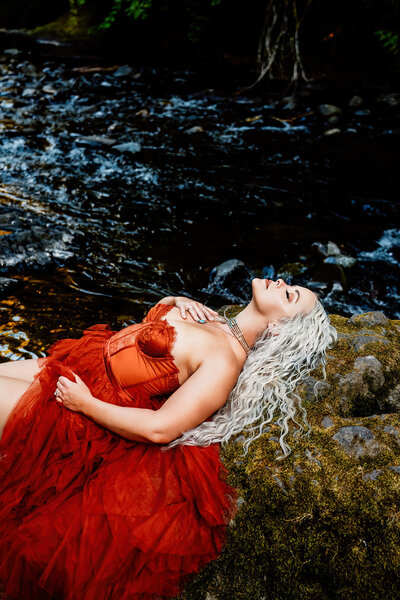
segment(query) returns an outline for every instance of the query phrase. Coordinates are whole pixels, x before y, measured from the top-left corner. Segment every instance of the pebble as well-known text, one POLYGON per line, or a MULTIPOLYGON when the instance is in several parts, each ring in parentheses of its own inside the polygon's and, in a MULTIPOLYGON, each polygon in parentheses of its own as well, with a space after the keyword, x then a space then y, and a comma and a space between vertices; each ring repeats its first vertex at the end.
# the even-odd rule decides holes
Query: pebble
POLYGON ((127 153, 136 154, 140 152, 142 148, 140 143, 136 142, 126 142, 128 143, 124 143, 113 146, 113 148, 117 150, 122 153, 127 153))
POLYGON ((325 416, 322 420, 321 422, 321 426, 325 428, 329 428, 333 426, 335 424, 329 416, 325 416))
POLYGON ((363 98, 357 95, 354 95, 349 102, 348 106, 349 105, 351 107, 356 107, 360 106, 363 102, 363 98))
POLYGON ((78 138, 76 142, 86 145, 112 146, 116 144, 117 140, 109 137, 96 135, 89 136, 83 136, 78 138))
POLYGON ((133 70, 129 65, 122 65, 124 66, 120 66, 114 73, 114 77, 123 77, 127 76, 131 74, 133 70))
POLYGON ((391 106, 396 106, 400 104, 400 93, 392 93, 385 95, 382 99, 382 101, 390 105, 391 106))
POLYGON ((11 56, 15 56, 19 55, 22 51, 16 48, 9 48, 3 50, 3 54, 11 56))
POLYGON ((57 90, 51 85, 49 84, 42 87, 42 91, 47 94, 53 95, 57 93, 57 90))
POLYGON ((205 131, 204 130, 201 126, 193 126, 193 127, 187 130, 186 129, 186 133, 191 134, 197 133, 201 133, 205 131))
POLYGON ((329 116, 335 114, 339 114, 342 112, 340 108, 334 105, 330 104, 322 104, 318 106, 318 108, 321 114, 325 116, 329 116))
POLYGON ((333 129, 326 130, 323 135, 328 136, 341 133, 341 129, 337 128, 331 128, 333 129))

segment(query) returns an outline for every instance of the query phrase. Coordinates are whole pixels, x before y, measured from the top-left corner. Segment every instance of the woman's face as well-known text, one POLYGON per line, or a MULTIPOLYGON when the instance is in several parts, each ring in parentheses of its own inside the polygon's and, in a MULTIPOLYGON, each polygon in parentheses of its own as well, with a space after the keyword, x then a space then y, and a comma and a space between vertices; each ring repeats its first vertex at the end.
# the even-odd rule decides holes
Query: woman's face
POLYGON ((252 280, 253 301, 258 309, 268 320, 277 322, 284 317, 292 317, 300 313, 309 313, 315 305, 317 296, 307 288, 295 285, 287 285, 283 279, 274 280, 256 278, 252 280))

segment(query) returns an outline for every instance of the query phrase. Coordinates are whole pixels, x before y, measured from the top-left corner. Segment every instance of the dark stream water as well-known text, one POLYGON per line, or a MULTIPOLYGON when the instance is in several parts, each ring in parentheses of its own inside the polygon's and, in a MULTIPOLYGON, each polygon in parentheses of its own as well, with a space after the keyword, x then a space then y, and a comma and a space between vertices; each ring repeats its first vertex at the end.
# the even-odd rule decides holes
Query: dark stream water
POLYGON ((229 87, 214 74, 140 67, 116 69, 115 65, 90 57, 56 58, 8 47, 0 57, 0 276, 1 355, 7 359, 40 355, 51 342, 60 337, 74 336, 91 323, 109 322, 117 328, 141 319, 146 309, 163 295, 190 295, 213 306, 248 299, 250 276, 285 277, 288 282, 308 285, 319 291, 329 311, 347 315, 368 310, 383 310, 389 317, 400 318, 399 122, 400 100, 399 89, 335 88, 313 82, 304 86, 293 110, 273 91, 234 93, 244 82, 229 87), (244 261, 231 283, 210 285, 216 266, 229 259, 244 261), (334 118, 322 115, 319 106, 324 103, 336 105, 343 111, 334 118), (363 98, 359 106, 348 106, 356 93, 363 98), (341 132, 325 134, 336 127, 341 132))

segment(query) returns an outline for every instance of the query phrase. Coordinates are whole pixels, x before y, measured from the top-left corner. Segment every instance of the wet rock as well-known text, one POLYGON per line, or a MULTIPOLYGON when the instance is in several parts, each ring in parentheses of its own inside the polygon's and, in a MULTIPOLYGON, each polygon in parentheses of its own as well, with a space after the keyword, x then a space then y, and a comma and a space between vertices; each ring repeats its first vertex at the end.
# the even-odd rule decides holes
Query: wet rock
POLYGON ((3 54, 11 56, 17 56, 22 52, 20 49, 16 48, 8 48, 3 50, 3 54))
POLYGON ((203 291, 225 302, 230 302, 234 304, 247 302, 251 293, 251 284, 252 274, 243 261, 236 259, 230 259, 213 268, 210 274, 210 283, 203 291))
POLYGON ((372 457, 377 456, 382 451, 383 447, 376 439, 372 431, 366 427, 362 426, 349 426, 340 428, 337 433, 333 435, 333 439, 339 443, 347 454, 349 456, 357 459, 365 455, 372 457))
POLYGON ((330 104, 322 104, 318 106, 318 108, 320 112, 323 116, 329 116, 335 114, 339 114, 342 112, 340 108, 334 105, 330 104))
POLYGON ((135 113, 135 116, 137 116, 141 117, 146 118, 150 116, 150 114, 149 110, 145 109, 141 109, 135 113))
POLYGON ((327 120, 327 122, 331 125, 335 125, 340 122, 340 118, 337 114, 330 116, 327 120))
POLYGON ((0 214, 0 224, 5 220, 11 232, 6 235, 0 236, 0 269, 3 274, 10 274, 29 271, 41 271, 51 266, 63 265, 73 257, 78 247, 73 234, 62 224, 55 224, 42 215, 33 214, 27 215, 21 210, 17 210, 0 214))
POLYGON ((400 465, 395 466, 391 465, 389 465, 389 469, 390 469, 396 473, 398 473, 400 476, 400 465))
POLYGON ((0 278, 0 294, 4 295, 5 294, 9 293, 15 290, 20 284, 19 280, 13 278, 1 277, 0 278))
POLYGON ((297 105, 297 101, 296 97, 293 95, 291 96, 287 96, 282 98, 282 106, 283 110, 293 110, 297 105))
POLYGON ((396 92, 394 93, 390 93, 386 95, 382 98, 382 102, 386 103, 390 106, 398 106, 400 103, 400 93, 396 92))
POLYGON ((360 314, 354 314, 348 319, 348 323, 350 324, 374 327, 375 326, 384 326, 390 321, 383 312, 379 311, 373 311, 368 313, 360 314))
POLYGON ((94 135, 89 136, 84 136, 77 138, 76 142, 81 145, 94 146, 112 146, 116 144, 117 140, 106 136, 94 135))
POLYGON ((133 69, 128 65, 122 65, 124 66, 120 66, 114 73, 114 77, 124 77, 128 76, 132 73, 133 69))
POLYGON ((22 93, 22 97, 30 97, 34 96, 38 94, 38 90, 36 88, 32 87, 28 87, 24 89, 22 93))
POLYGON ((350 100, 348 105, 351 107, 359 107, 363 102, 363 98, 357 95, 354 95, 350 100))
POLYGON ((326 257, 333 256, 341 256, 341 251, 339 247, 334 242, 330 241, 326 242, 328 243, 314 242, 312 245, 319 253, 326 257))
POLYGON ((126 143, 118 144, 112 147, 116 150, 122 153, 125 153, 136 154, 140 152, 142 148, 140 143, 136 142, 128 142, 126 143))
POLYGON ((323 135, 328 136, 329 136, 341 133, 341 129, 337 128, 334 128, 324 131, 323 135))
POLYGON ((369 109, 364 109, 362 110, 358 110, 353 113, 355 114, 353 115, 362 117, 365 116, 369 116, 371 114, 371 110, 369 109))
POLYGON ((341 256, 328 256, 324 261, 325 263, 330 264, 336 264, 345 268, 347 268, 351 267, 355 265, 357 261, 354 257, 343 255, 339 255, 341 256))
POLYGON ((57 92, 58 90, 54 88, 55 87, 50 84, 48 84, 44 86, 43 85, 42 90, 43 92, 50 95, 54 95, 58 93, 57 92))
POLYGON ((204 131, 203 127, 199 126, 194 126, 187 130, 186 131, 187 134, 203 133, 204 131))

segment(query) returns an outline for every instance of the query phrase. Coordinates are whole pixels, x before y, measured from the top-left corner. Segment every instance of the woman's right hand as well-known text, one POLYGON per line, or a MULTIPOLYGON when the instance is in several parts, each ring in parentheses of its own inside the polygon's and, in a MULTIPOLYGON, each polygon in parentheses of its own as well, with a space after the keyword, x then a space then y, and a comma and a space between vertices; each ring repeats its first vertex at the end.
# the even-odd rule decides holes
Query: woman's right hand
POLYGON ((201 303, 186 297, 174 297, 174 304, 180 311, 182 318, 185 319, 187 318, 187 313, 189 313, 194 320, 206 320, 211 321, 215 320, 215 316, 218 316, 218 312, 210 308, 201 303))

